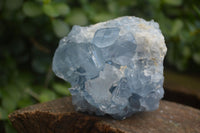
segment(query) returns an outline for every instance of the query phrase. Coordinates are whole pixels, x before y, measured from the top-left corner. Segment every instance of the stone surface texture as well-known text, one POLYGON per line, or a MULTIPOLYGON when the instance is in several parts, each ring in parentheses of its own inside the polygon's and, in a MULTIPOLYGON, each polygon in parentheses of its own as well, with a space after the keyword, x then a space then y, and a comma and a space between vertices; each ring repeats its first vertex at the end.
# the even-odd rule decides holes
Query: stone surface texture
POLYGON ((72 87, 70 91, 72 95, 72 101, 75 106, 76 110, 84 112, 94 113, 97 115, 103 115, 108 114, 117 119, 123 119, 137 112, 154 110, 158 108, 160 99, 162 98, 164 93, 163 86, 163 61, 167 50, 163 36, 157 23, 153 21, 148 22, 140 18, 127 16, 85 27, 77 26, 73 26, 72 30, 68 35, 61 40, 53 58, 53 70, 57 76, 71 83, 72 87))
POLYGON ((160 103, 159 109, 153 112, 145 112, 139 113, 128 118, 124 120, 114 120, 110 117, 99 117, 82 113, 76 112, 71 102, 71 97, 64 97, 66 98, 58 99, 45 103, 33 105, 16 111, 9 115, 9 118, 13 126, 17 129, 18 133, 200 133, 200 110, 196 109, 190 107, 175 103, 161 100, 160 103))

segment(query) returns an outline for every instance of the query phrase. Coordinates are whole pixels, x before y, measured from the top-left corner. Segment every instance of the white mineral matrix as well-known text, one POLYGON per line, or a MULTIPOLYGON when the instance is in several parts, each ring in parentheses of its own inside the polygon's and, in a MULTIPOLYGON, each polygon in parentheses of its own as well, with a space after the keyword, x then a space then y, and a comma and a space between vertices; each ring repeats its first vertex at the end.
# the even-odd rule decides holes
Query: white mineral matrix
POLYGON ((117 119, 123 119, 137 112, 154 110, 158 108, 160 99, 162 98, 164 93, 163 86, 163 61, 167 50, 163 36, 157 23, 153 21, 148 21, 132 16, 125 16, 112 20, 95 24, 87 27, 83 27, 75 25, 69 34, 61 40, 53 58, 53 70, 57 76, 71 83, 72 87, 70 90, 72 97, 72 101, 78 111, 93 113, 100 115, 108 114, 117 119))

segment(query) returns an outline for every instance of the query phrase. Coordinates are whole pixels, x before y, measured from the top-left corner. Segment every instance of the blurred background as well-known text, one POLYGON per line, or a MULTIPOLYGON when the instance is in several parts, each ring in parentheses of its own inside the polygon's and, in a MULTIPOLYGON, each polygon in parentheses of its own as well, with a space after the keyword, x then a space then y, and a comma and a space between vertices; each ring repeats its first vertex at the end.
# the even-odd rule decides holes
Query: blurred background
POLYGON ((121 16, 128 16, 126 15, 141 17, 147 20, 153 19, 160 24, 161 31, 165 37, 168 51, 165 61, 165 84, 166 92, 165 99, 181 103, 200 109, 200 33, 200 0, 111 0, 0 0, 0 133, 16 133, 8 120, 8 114, 17 109, 25 107, 36 103, 49 101, 57 98, 71 95, 67 89, 71 85, 55 77, 51 68, 53 54, 58 45, 59 39, 67 35, 73 25, 80 25, 84 26, 111 19, 121 16))

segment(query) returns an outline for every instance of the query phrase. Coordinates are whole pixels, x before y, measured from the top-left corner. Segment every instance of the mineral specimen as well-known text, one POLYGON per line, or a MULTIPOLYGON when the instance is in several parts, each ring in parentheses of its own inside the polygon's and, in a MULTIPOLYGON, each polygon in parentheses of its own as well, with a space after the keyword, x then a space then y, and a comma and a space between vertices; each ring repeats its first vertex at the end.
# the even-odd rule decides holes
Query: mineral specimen
POLYGON ((134 113, 144 111, 149 111, 157 109, 159 105, 159 101, 163 96, 164 92, 163 87, 163 60, 167 50, 165 45, 164 38, 157 23, 153 21, 148 22, 140 18, 127 16, 85 27, 77 26, 73 26, 72 30, 67 37, 64 37, 60 42, 53 59, 53 70, 57 76, 71 83, 72 87, 69 89, 71 93, 73 103, 78 111, 93 113, 100 115, 108 114, 117 119, 124 119, 134 113))

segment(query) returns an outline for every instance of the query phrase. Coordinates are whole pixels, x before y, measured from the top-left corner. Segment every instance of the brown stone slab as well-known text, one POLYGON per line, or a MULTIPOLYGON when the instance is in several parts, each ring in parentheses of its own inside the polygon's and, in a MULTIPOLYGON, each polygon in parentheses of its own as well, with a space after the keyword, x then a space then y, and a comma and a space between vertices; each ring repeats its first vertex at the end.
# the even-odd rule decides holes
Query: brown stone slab
POLYGON ((160 106, 158 110, 152 112, 148 112, 140 113, 136 114, 131 117, 124 120, 115 120, 109 117, 102 117, 92 116, 87 114, 81 113, 77 113, 72 106, 70 97, 66 97, 64 98, 55 100, 50 102, 39 104, 33 105, 16 111, 9 115, 10 120, 19 133, 200 133, 200 110, 195 109, 190 107, 166 101, 161 101, 160 106))

